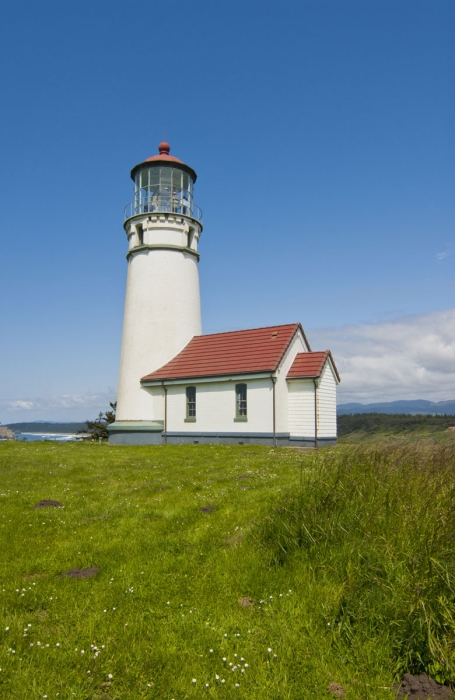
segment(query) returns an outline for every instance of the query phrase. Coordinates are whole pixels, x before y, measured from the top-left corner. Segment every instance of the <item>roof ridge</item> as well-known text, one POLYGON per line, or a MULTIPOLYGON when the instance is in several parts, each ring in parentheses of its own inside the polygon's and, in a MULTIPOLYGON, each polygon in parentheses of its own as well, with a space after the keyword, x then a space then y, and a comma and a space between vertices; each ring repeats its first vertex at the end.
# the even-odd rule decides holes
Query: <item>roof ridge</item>
POLYGON ((240 333, 244 332, 251 331, 267 330, 273 328, 297 327, 297 326, 301 325, 298 321, 297 323, 279 324, 251 328, 247 328, 235 330, 212 333, 202 334, 193 336, 192 339, 197 338, 204 338, 217 335, 226 335, 234 333, 240 333))

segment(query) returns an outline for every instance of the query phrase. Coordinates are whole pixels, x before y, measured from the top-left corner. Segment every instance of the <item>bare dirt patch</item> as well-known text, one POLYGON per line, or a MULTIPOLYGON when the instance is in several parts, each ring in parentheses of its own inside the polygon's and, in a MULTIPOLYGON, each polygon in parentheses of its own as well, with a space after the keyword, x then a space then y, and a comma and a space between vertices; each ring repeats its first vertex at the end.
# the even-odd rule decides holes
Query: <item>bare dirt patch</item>
POLYGON ((438 683, 424 674, 417 676, 410 674, 405 674, 398 689, 398 700, 409 698, 409 700, 449 700, 454 697, 453 693, 450 688, 438 683))
POLYGON ((34 505, 35 510, 36 509, 49 507, 60 508, 64 506, 59 502, 60 501, 49 499, 43 499, 34 505))
POLYGON ((251 598, 247 597, 240 597, 238 602, 241 607, 245 608, 254 606, 254 602, 251 598))
POLYGON ((243 539, 244 535, 240 533, 235 535, 231 536, 225 540, 225 543, 230 546, 235 546, 239 544, 243 539))
POLYGON ((333 682, 332 681, 329 685, 329 691, 332 696, 340 698, 344 698, 345 696, 345 690, 343 686, 337 683, 333 682))
POLYGON ((83 569, 75 568, 68 571, 62 574, 62 576, 67 576, 76 579, 87 579, 94 576, 98 574, 100 570, 99 567, 88 567, 83 569))
POLYGON ((200 511, 204 513, 209 513, 217 509, 217 506, 215 505, 208 505, 200 508, 200 511))
POLYGON ((25 574, 24 579, 29 580, 33 580, 38 578, 45 577, 47 574, 43 572, 39 572, 37 573, 26 575, 25 574))

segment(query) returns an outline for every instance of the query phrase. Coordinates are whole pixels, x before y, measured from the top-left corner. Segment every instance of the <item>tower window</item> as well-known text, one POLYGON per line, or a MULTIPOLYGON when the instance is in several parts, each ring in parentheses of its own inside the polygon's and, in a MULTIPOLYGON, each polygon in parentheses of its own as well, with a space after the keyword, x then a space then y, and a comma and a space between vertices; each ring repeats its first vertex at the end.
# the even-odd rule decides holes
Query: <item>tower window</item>
POLYGON ((144 241, 143 227, 142 224, 136 224, 136 229, 138 237, 138 245, 143 245, 144 241))
POLYGON ((241 383, 235 385, 236 397, 236 419, 246 420, 247 416, 247 386, 245 383, 241 383))
POLYGON ((190 420, 196 420, 196 387, 191 386, 186 388, 186 406, 187 404, 186 418, 190 420))

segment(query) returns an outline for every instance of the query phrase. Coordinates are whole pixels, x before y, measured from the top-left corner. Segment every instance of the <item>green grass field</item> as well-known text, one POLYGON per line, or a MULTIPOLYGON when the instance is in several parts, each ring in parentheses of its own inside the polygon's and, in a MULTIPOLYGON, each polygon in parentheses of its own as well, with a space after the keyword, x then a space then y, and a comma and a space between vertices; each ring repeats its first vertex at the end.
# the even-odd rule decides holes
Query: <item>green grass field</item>
POLYGON ((454 566, 455 520, 453 506, 455 487, 455 449, 453 440, 419 449, 407 447, 342 447, 305 452, 249 446, 110 447, 96 444, 0 443, 0 697, 10 700, 42 698, 119 700, 204 698, 305 699, 330 698, 329 683, 342 684, 347 698, 393 698, 392 685, 404 670, 428 670, 436 677, 450 683, 455 663, 454 566), (84 581, 61 575, 68 569, 97 566, 100 573, 84 581), (64 508, 33 508, 40 499, 58 499, 64 508))

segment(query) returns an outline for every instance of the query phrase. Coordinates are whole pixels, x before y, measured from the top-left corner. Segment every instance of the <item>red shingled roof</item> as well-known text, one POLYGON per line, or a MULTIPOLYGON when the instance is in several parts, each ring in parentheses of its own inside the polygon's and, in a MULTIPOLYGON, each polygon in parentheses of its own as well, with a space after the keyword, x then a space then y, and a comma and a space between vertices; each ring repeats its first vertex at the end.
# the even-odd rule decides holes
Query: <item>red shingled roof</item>
POLYGON ((195 336, 181 352, 163 367, 142 378, 142 381, 152 381, 170 379, 213 376, 273 371, 277 369, 284 354, 296 332, 300 329, 308 346, 301 324, 284 325, 207 335, 195 336))
POLYGON ((304 378, 315 378, 319 377, 328 358, 330 359, 339 382, 340 381, 340 377, 330 351, 318 352, 298 353, 295 358, 293 363, 287 375, 287 379, 304 378))

